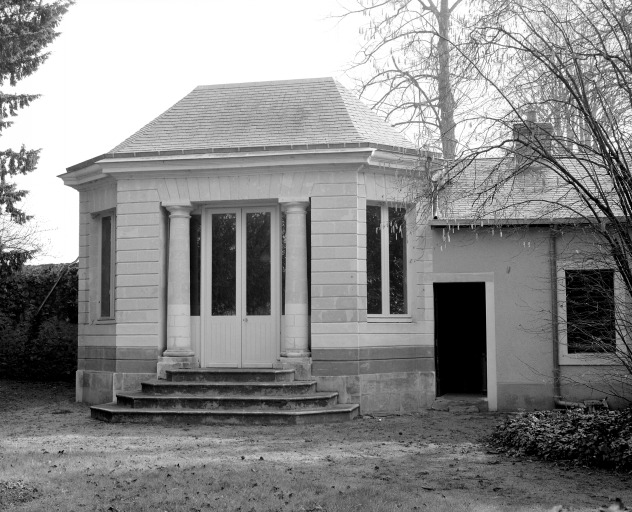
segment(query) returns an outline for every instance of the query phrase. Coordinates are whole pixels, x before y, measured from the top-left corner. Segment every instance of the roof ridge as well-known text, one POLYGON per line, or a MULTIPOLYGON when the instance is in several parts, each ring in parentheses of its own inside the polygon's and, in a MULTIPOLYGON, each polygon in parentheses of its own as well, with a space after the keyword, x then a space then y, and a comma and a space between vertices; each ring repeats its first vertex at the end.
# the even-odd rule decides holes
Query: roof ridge
POLYGON ((396 138, 401 139, 399 144, 392 144, 395 147, 418 149, 403 134, 397 130, 378 114, 377 112, 370 108, 358 98, 353 95, 350 90, 345 87, 338 81, 333 79, 343 103, 345 112, 349 118, 358 137, 364 140, 375 134, 363 133, 368 128, 360 122, 363 120, 356 118, 351 114, 366 115, 365 121, 376 124, 375 128, 380 129, 384 129, 388 128, 396 138), (364 130, 359 129, 360 126, 364 130))
POLYGON ((334 79, 333 81, 339 98, 342 103, 344 112, 357 137, 362 139, 362 135, 359 131, 357 126, 352 117, 347 104, 345 100, 345 93, 348 93, 348 90, 343 86, 338 81, 334 79))
POLYGON ((233 88, 237 86, 242 86, 255 87, 259 86, 282 85, 293 84, 326 82, 331 81, 336 82, 333 77, 314 77, 316 78, 293 79, 264 81, 246 82, 238 82, 217 84, 199 85, 194 89, 201 89, 199 90, 210 89, 216 89, 233 88))
POLYGON ((142 127, 130 136, 110 150, 105 153, 116 153, 118 149, 128 144, 132 143, 141 136, 145 133, 156 124, 164 117, 168 115, 177 105, 185 101, 191 93, 195 91, 195 88, 151 121, 142 127))

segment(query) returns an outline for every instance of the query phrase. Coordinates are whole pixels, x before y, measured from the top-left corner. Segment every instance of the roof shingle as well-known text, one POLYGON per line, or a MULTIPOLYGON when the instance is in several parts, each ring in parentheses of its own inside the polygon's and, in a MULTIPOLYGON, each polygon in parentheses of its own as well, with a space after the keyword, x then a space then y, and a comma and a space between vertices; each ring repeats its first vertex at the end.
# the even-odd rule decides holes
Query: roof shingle
POLYGON ((243 148, 327 144, 358 144, 367 143, 414 151, 414 145, 332 78, 311 79, 199 86, 172 107, 109 152, 110 154, 164 151, 198 151, 228 148, 243 148))
POLYGON ((600 162, 581 158, 559 156, 557 162, 560 170, 556 170, 549 164, 538 162, 522 170, 516 170, 513 158, 482 158, 461 162, 450 171, 451 176, 440 192, 438 200, 439 218, 452 222, 475 219, 486 222, 500 223, 508 221, 541 221, 559 219, 581 218, 594 220, 595 215, 602 215, 597 207, 593 212, 589 206, 595 204, 594 198, 608 204, 614 215, 623 215, 624 209, 616 192, 610 175, 600 162), (571 183, 583 187, 585 191, 584 198, 571 183), (566 173, 570 178, 564 179, 566 173))

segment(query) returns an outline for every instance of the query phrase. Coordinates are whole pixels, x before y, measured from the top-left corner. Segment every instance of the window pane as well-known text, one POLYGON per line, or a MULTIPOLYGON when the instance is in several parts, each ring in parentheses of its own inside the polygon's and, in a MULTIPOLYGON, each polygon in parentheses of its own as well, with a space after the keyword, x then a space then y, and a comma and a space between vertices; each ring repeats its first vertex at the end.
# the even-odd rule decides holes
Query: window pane
POLYGON ((212 214, 212 259, 211 270, 212 274, 211 311, 213 316, 236 316, 236 214, 230 213, 228 214, 212 214))
POLYGON ((381 255, 381 206, 367 205, 367 216, 366 220, 367 228, 367 314, 382 314, 382 305, 381 264, 382 260, 381 255))
POLYGON ((192 215, 190 221, 190 294, 191 316, 200 316, 201 263, 201 215, 192 215))
POLYGON ((567 338, 568 353, 584 353, 611 352, 615 350, 614 270, 567 270, 566 275, 567 338))
POLYGON ((388 207, 389 217, 389 278, 390 288, 389 292, 390 308, 390 314, 407 314, 406 291, 406 236, 405 209, 388 207))
POLYGON ((271 226, 271 212, 246 213, 246 315, 271 315, 271 254, 270 250, 271 226))
POLYGON ((111 317, 111 280, 112 262, 111 258, 112 250, 112 216, 106 216, 101 218, 101 279, 100 302, 100 316, 106 318, 111 317))

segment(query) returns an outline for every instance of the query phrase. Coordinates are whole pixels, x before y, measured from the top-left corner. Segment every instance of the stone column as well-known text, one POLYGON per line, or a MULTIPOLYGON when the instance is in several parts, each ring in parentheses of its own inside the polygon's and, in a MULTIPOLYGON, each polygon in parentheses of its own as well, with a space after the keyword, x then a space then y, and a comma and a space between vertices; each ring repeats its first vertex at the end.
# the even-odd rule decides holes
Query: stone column
POLYGON ((158 378, 164 378, 166 369, 181 368, 190 368, 194 366, 194 353, 191 348, 190 309, 190 213, 192 209, 190 203, 168 204, 163 204, 170 213, 169 220, 169 233, 167 293, 167 348, 160 359, 158 365, 158 378))
POLYGON ((307 264, 306 223, 306 209, 310 202, 306 201, 292 201, 281 204, 286 214, 286 231, 285 238, 286 244, 284 336, 281 355, 282 366, 295 368, 297 380, 310 378, 311 370, 311 354, 309 348, 309 326, 307 264))

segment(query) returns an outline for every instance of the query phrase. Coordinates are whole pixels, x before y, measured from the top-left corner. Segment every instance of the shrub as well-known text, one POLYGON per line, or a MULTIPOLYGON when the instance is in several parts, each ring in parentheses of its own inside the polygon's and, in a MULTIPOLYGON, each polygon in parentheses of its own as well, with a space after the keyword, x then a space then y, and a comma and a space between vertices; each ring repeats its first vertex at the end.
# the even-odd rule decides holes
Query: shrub
POLYGON ((66 269, 66 265, 53 265, 25 266, 22 271, 6 276, 0 282, 0 377, 30 380, 72 380, 76 369, 77 353, 77 264, 66 269), (52 289, 59 278, 58 286, 52 289))
POLYGON ((514 417, 510 417, 496 427, 490 438, 490 442, 495 446, 508 450, 511 454, 534 456, 548 460, 563 460, 594 467, 600 467, 624 470, 632 470, 632 407, 621 410, 588 412, 577 410, 522 413, 514 417))
POLYGON ((0 373, 3 377, 24 380, 48 381, 55 380, 72 380, 76 369, 77 353, 77 325, 69 324, 54 318, 42 321, 38 331, 33 338, 29 337, 28 325, 20 324, 16 328, 0 331, 0 336, 3 340, 0 344, 0 373))
POLYGON ((77 323, 77 303, 78 267, 76 263, 68 266, 63 264, 25 266, 21 271, 3 277, 0 281, 0 313, 14 325, 33 317, 38 308, 42 306, 40 313, 41 318, 50 318, 54 317, 72 323, 77 323), (44 300, 60 277, 62 278, 44 304, 44 300))

